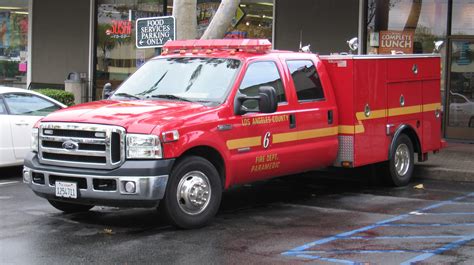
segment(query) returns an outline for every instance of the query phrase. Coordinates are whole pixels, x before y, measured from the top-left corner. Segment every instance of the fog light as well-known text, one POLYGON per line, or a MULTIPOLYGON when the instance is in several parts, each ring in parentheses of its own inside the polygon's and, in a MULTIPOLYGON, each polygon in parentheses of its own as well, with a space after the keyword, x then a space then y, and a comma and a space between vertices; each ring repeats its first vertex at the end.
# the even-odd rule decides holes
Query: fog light
POLYGON ((136 191, 136 186, 135 182, 131 181, 126 181, 124 187, 126 192, 129 193, 135 193, 136 191))
POLYGON ((31 181, 31 175, 29 169, 24 168, 23 171, 23 182, 26 183, 30 183, 31 181))

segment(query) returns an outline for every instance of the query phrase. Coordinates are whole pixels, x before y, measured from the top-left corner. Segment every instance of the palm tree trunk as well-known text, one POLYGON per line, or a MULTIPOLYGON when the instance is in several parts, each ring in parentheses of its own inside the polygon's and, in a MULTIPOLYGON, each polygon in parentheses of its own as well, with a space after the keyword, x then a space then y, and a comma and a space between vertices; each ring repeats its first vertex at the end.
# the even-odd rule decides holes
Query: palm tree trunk
POLYGON ((173 3, 173 15, 176 19, 176 27, 177 39, 195 39, 197 36, 197 17, 196 12, 197 0, 174 0, 173 3))
POLYGON ((241 0, 222 0, 216 13, 212 19, 210 25, 208 26, 201 39, 216 39, 223 38, 235 15, 238 6, 241 0))

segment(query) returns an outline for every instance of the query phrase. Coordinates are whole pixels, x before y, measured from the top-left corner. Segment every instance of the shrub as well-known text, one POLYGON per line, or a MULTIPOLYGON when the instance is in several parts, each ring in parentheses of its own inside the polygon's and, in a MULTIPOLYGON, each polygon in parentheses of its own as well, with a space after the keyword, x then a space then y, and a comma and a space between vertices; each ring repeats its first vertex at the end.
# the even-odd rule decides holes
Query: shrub
POLYGON ((44 88, 45 89, 40 89, 34 90, 34 91, 54 99, 68 106, 70 106, 74 105, 74 95, 73 93, 58 89, 44 88))

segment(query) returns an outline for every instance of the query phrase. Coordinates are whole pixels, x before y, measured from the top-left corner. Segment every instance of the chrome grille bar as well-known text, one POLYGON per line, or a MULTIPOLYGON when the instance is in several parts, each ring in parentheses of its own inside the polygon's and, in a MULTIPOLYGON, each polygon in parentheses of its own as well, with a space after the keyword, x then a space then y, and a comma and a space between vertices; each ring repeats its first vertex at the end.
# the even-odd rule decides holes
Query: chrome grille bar
POLYGON ((122 164, 125 160, 125 153, 124 149, 125 141, 125 129, 121 127, 95 124, 69 123, 51 122, 45 122, 40 124, 39 129, 39 156, 40 163, 52 165, 86 168, 111 169, 116 168, 122 164), (119 137, 119 144, 112 144, 112 137, 119 137), (51 143, 56 142, 53 146, 43 146, 43 141, 51 143), (85 145, 95 145, 92 147, 100 150, 88 150, 85 145), (72 143, 73 148, 69 148, 65 143, 72 143), (119 160, 113 161, 116 156, 119 160), (55 135, 55 129, 56 131, 60 135, 55 135), (71 135, 70 137, 63 135, 71 135), (96 136, 96 138, 90 138, 96 136))

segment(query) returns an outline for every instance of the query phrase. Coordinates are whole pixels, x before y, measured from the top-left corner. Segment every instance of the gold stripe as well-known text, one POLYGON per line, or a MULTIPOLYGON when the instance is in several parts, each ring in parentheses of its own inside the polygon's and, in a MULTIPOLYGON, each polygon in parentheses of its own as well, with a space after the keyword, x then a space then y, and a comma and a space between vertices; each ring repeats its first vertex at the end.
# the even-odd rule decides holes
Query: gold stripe
POLYGON ((415 106, 404 107, 396 108, 392 108, 388 110, 388 116, 390 117, 404 115, 419 113, 421 112, 422 105, 417 105, 415 106))
POLYGON ((327 128, 317 129, 312 130, 308 130, 286 133, 274 134, 273 137, 273 141, 272 141, 274 144, 287 142, 301 140, 316 138, 335 135, 338 134, 338 127, 331 127, 327 128))
POLYGON ((422 110, 423 112, 434 111, 438 109, 441 109, 441 104, 439 103, 434 103, 432 104, 427 104, 423 105, 423 110, 422 110))
POLYGON ((257 137, 252 137, 244 138, 229 140, 226 142, 227 148, 230 150, 242 148, 247 147, 252 147, 261 145, 261 136, 255 136, 257 137))
MULTIPOLYGON (((357 112, 356 116, 359 122, 359 125, 342 125, 335 127, 331 127, 319 129, 300 131, 276 134, 273 135, 273 143, 281 143, 293 141, 317 138, 339 134, 355 134, 364 133, 365 129, 361 121, 366 120, 373 119, 396 116, 405 115, 423 112, 433 111, 441 108, 441 103, 432 103, 430 104, 418 105, 414 106, 377 110, 372 111, 369 117, 365 116, 364 112, 357 112)), ((229 150, 250 147, 260 146, 262 143, 260 135, 256 137, 251 137, 238 139, 228 140, 226 144, 229 150)))
POLYGON ((441 103, 430 103, 432 104, 417 105, 413 106, 396 108, 377 110, 372 111, 369 117, 365 116, 364 112, 357 112, 356 115, 357 120, 361 121, 364 120, 374 119, 388 117, 418 113, 422 112, 433 111, 441 107, 441 103))
POLYGON ((351 125, 340 125, 338 128, 338 133, 343 134, 351 134, 364 133, 365 131, 365 129, 363 125, 361 124, 353 126, 351 125))
POLYGON ((361 121, 364 120, 380 118, 386 117, 387 115, 387 110, 385 109, 381 109, 383 110, 377 110, 371 111, 370 115, 367 117, 366 117, 364 112, 357 112, 356 114, 357 120, 361 121))

